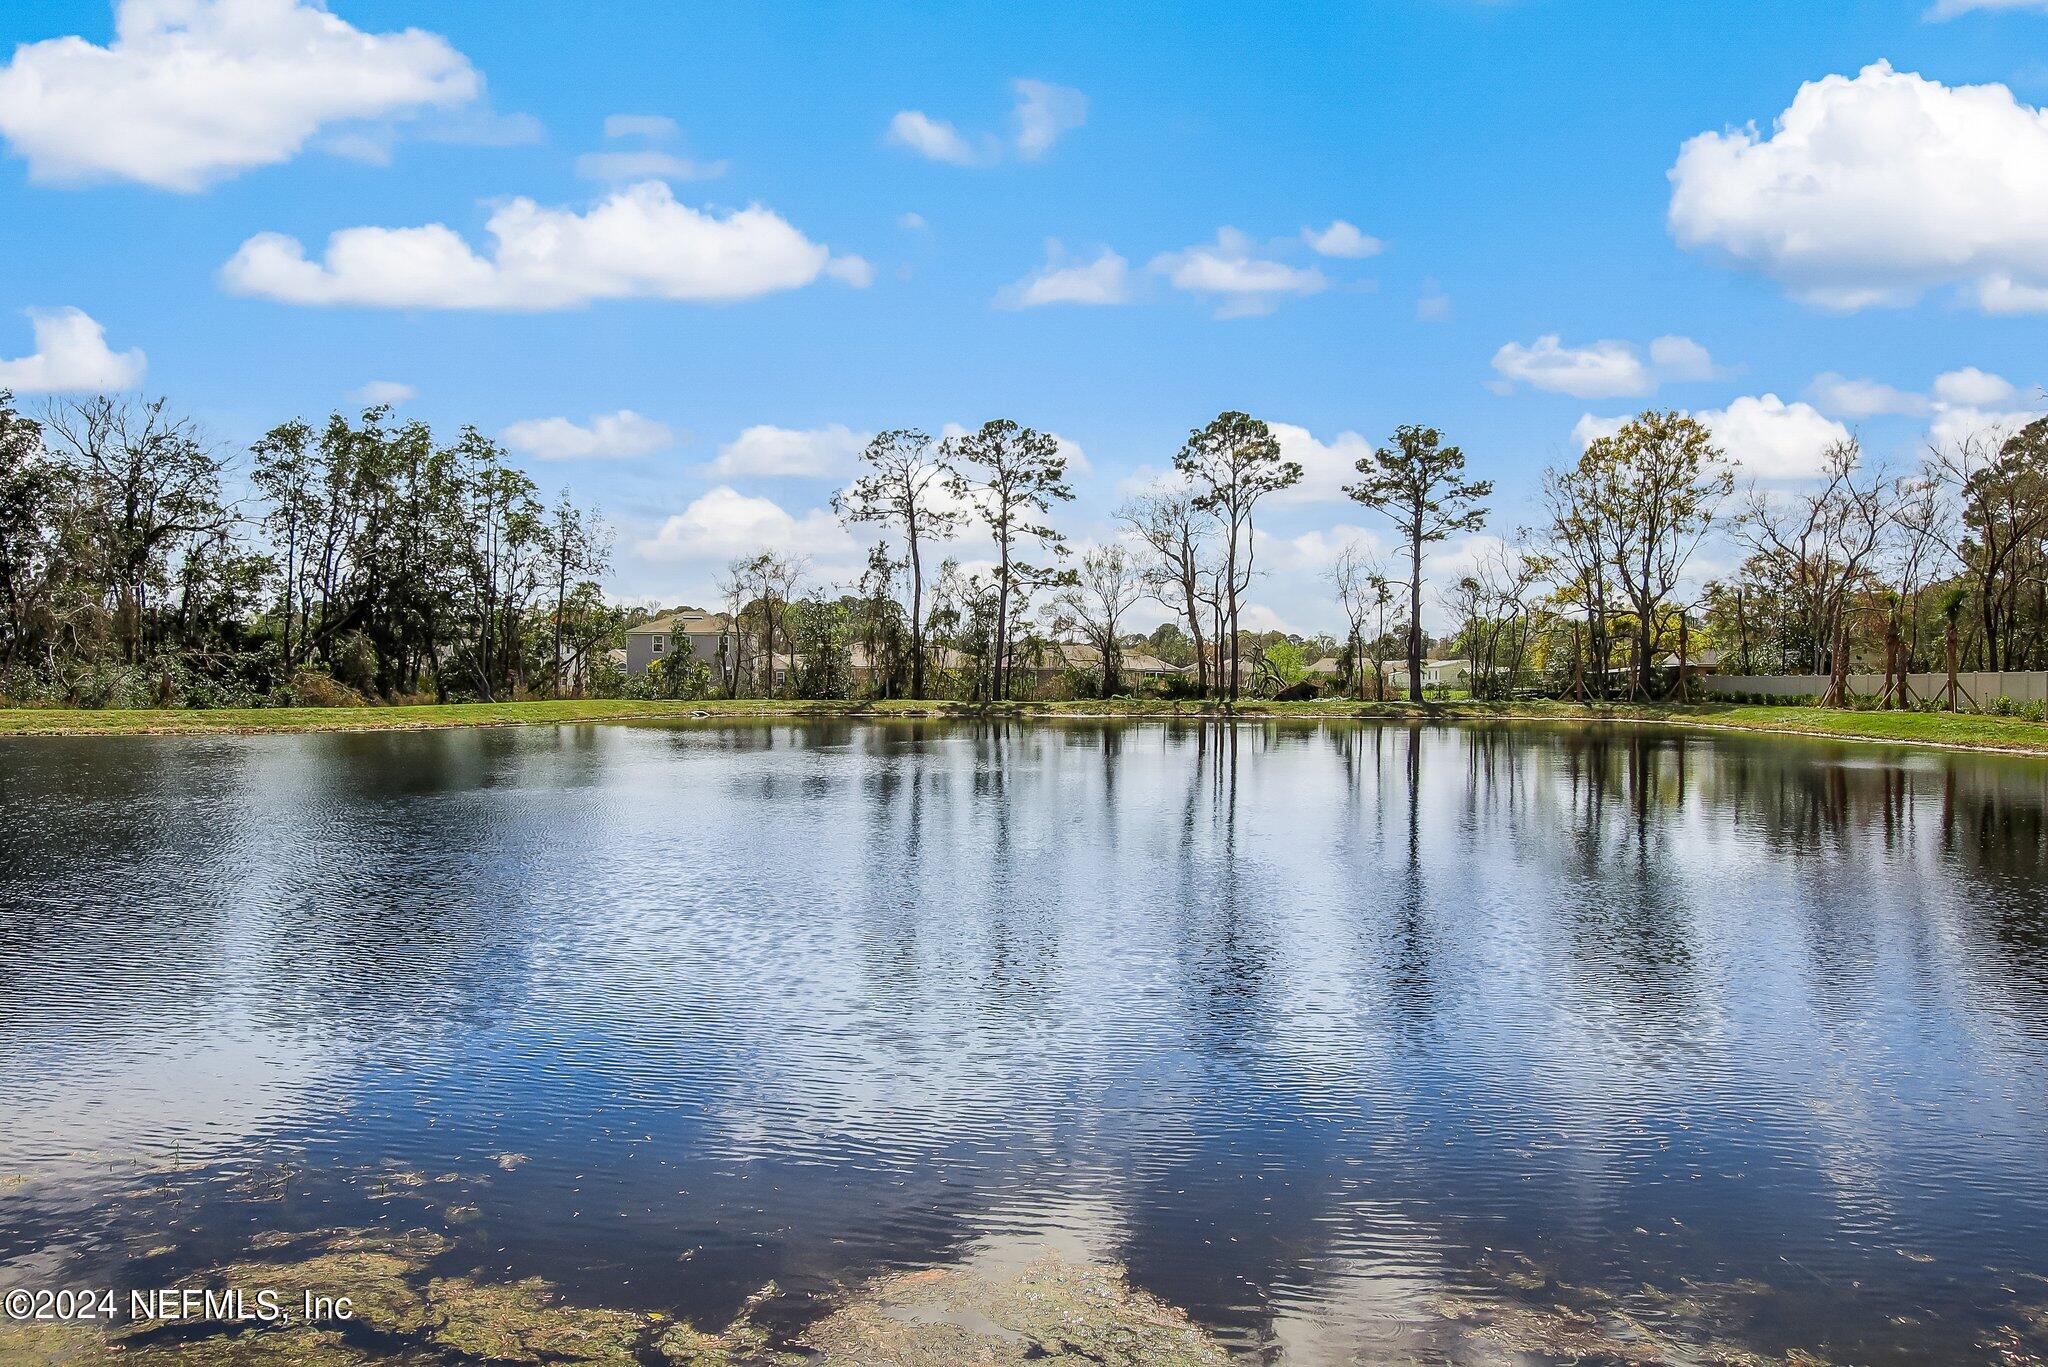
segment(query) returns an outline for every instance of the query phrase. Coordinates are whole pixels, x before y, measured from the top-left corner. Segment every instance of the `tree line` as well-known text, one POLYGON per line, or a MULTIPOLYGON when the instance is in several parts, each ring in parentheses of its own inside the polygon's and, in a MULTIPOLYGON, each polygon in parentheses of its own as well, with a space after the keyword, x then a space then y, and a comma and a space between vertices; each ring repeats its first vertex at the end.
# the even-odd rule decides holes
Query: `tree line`
POLYGON ((58 403, 31 417, 0 392, 0 697, 91 705, 213 705, 554 695, 588 688, 623 619, 602 596, 611 543, 602 521, 564 496, 549 506, 496 443, 469 426, 444 443, 422 422, 395 423, 385 408, 315 426, 296 419, 271 429, 235 462, 165 401, 142 402, 103 396, 58 403))
POLYGON ((1816 479, 1738 486, 1739 466, 1696 418, 1645 411, 1543 475, 1541 516, 1449 575, 1427 575, 1432 548, 1486 528, 1494 488, 1436 428, 1405 424, 1358 462, 1347 495, 1386 521, 1391 565, 1364 541, 1339 547, 1327 577, 1343 629, 1308 639, 1246 628, 1265 502, 1305 477, 1263 420, 1231 410, 1188 432, 1165 481, 1114 510, 1118 535, 1078 552, 1052 523, 1074 495, 1057 438, 1006 418, 943 439, 906 427, 875 435, 832 506, 847 525, 881 533, 852 582, 817 583, 802 557, 767 548, 729 563, 713 605, 729 625, 714 661, 674 654, 645 676, 626 678, 616 660, 628 628, 653 614, 606 600, 612 536, 599 516, 562 496, 549 504, 495 441, 466 426, 449 441, 382 408, 274 426, 244 452, 224 453, 167 403, 92 396, 25 413, 0 394, 0 697, 93 705, 273 703, 623 694, 953 697, 991 703, 1054 687, 1115 695, 1135 687, 1125 661, 1139 651, 1176 668, 1143 687, 1224 701, 1291 688, 1421 698, 1428 655, 1461 659, 1471 692, 1602 699, 1682 696, 1695 686, 1675 662, 1718 657, 1718 673, 1819 675, 1831 701, 1845 701, 1850 671, 1881 673, 1895 702, 1908 672, 2048 668, 2048 420, 1978 434, 1899 471, 1867 458, 1853 438, 1827 450, 1816 479), (1129 627, 1145 603, 1168 619, 1148 634, 1129 627), (972 534, 987 558, 966 565, 952 544, 972 534), (1422 626, 1432 602, 1449 633, 1433 642, 1422 626))

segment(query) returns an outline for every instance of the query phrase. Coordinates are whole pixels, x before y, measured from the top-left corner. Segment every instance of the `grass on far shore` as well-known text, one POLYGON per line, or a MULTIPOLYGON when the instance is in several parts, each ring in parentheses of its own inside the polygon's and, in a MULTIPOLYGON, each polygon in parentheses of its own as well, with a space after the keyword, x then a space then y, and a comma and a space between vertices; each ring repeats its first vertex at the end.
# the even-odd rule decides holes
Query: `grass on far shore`
POLYGON ((1228 713, 1218 704, 1142 699, 1023 702, 990 707, 946 702, 757 700, 703 701, 577 700, 342 708, 138 709, 0 708, 0 735, 180 734, 431 729, 454 727, 719 717, 829 717, 858 718, 959 717, 1198 719, 1204 717, 1459 721, 1478 720, 1580 722, 1634 721, 2048 755, 2048 724, 1979 714, 1833 710, 1815 707, 1708 703, 1691 705, 1579 704, 1547 701, 1515 702, 1372 703, 1341 699, 1288 703, 1245 701, 1228 713))

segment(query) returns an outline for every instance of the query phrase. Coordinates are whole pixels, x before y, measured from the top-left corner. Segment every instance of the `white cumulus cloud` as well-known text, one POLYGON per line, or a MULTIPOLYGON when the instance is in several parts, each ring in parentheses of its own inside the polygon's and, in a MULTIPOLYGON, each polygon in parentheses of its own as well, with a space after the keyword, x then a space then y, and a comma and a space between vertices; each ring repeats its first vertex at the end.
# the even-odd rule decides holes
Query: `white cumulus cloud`
MULTIPOLYGON (((1803 401, 1788 404, 1773 393, 1759 397, 1741 396, 1722 409, 1693 414, 1708 428, 1715 441, 1741 470, 1761 480, 1797 480, 1822 473, 1824 452, 1833 443, 1850 439, 1849 430, 1803 401)), ((1573 425, 1572 440, 1581 450, 1597 439, 1615 436, 1635 415, 1598 416, 1587 412, 1573 425)))
POLYGON ((27 309, 35 345, 32 354, 15 360, 0 360, 0 389, 24 394, 122 390, 140 383, 147 361, 140 349, 116 353, 107 346, 103 326, 77 308, 27 309))
POLYGON ((797 518, 769 499, 744 495, 723 484, 698 497, 681 512, 667 518, 653 536, 639 541, 635 548, 642 557, 656 562, 721 561, 735 556, 769 550, 833 559, 850 559, 857 547, 836 516, 826 509, 813 509, 797 518))
POLYGON ((1965 367, 1936 376, 1933 386, 1935 397, 1944 404, 1961 406, 1984 407, 2007 403, 2017 392, 2015 386, 2002 377, 1974 367, 1965 367))
POLYGON ((1591 445, 1593 441, 1616 435, 1634 416, 1628 414, 1606 417, 1586 413, 1573 425, 1572 440, 1581 449, 1591 445))
POLYGON ((1361 259, 1376 255, 1385 248, 1382 240, 1364 233, 1354 225, 1344 220, 1335 220, 1322 230, 1303 228, 1301 235, 1318 254, 1328 257, 1351 259, 1361 259))
POLYGON ((351 305, 397 308, 543 310, 577 307, 597 300, 645 297, 694 302, 724 302, 802 287, 827 271, 832 254, 772 211, 757 205, 722 215, 684 205, 658 180, 616 191, 583 213, 515 197, 496 206, 485 226, 494 243, 488 254, 479 253, 455 230, 441 223, 406 228, 354 227, 331 234, 322 260, 309 259, 300 241, 271 231, 249 238, 222 269, 223 284, 234 293, 309 305, 351 305))
POLYGON ((1177 290, 1219 296, 1218 318, 1253 316, 1271 313, 1283 296, 1316 294, 1327 286, 1327 278, 1314 267, 1300 268, 1259 256, 1251 237, 1238 229, 1225 227, 1218 231, 1216 242, 1158 255, 1148 268, 1164 275, 1177 290))
POLYGON ((1826 448, 1851 437, 1847 429, 1805 402, 1786 403, 1773 393, 1757 397, 1740 397, 1724 408, 1696 415, 1711 431, 1716 442, 1741 469, 1761 480, 1789 480, 1807 478, 1823 473, 1826 448))
POLYGON ((379 35, 360 31, 318 4, 292 0, 120 0, 115 9, 115 40, 103 47, 74 35, 20 45, 0 74, 0 132, 36 180, 64 184, 125 180, 188 193, 251 169, 287 161, 326 126, 345 122, 399 118, 476 100, 483 82, 465 57, 440 36, 414 28, 379 35))
POLYGON ((1681 246, 1718 251, 1734 263, 1768 273, 1803 303, 1840 311, 1913 302, 1933 287, 1952 286, 1989 313, 2048 311, 2048 113, 2020 102, 2005 85, 1947 86, 1879 61, 1852 78, 1834 74, 1802 86, 1767 136, 1753 126, 1701 134, 1685 142, 1671 170, 1670 230, 1681 246))
POLYGON ((1649 394, 1664 382, 1687 382, 1715 378, 1719 372, 1706 348, 1689 338, 1666 335, 1649 343, 1647 360, 1635 343, 1605 338, 1583 346, 1566 346, 1558 334, 1546 334, 1527 345, 1512 342, 1504 345, 1494 355, 1491 366, 1508 384, 1519 381, 1537 389, 1589 400, 1649 394))
POLYGON ((510 449, 538 460, 615 459, 642 456, 670 445, 674 436, 667 425, 624 408, 614 413, 597 415, 581 425, 563 417, 524 420, 511 424, 500 433, 500 438, 510 449))
POLYGON ((1566 347, 1558 334, 1546 334, 1529 346, 1513 342, 1501 346, 1492 360, 1493 369, 1508 381, 1519 381, 1538 389, 1584 398, 1603 398, 1645 394, 1656 388, 1651 372, 1634 346, 1624 341, 1604 340, 1580 347, 1566 347))
POLYGON ((1343 431, 1323 442, 1302 426, 1281 422, 1270 422, 1268 427, 1279 444, 1284 458, 1299 463, 1304 471, 1302 481, 1272 496, 1274 502, 1295 504, 1346 501, 1345 484, 1358 482, 1357 461, 1371 454, 1372 443, 1355 431, 1343 431))
POLYGON ((1046 264, 1031 275, 1000 290, 995 300, 1000 307, 1027 308, 1056 304, 1112 305, 1130 301, 1128 261, 1114 251, 1104 248, 1092 261, 1068 263, 1056 243, 1048 243, 1046 264))
POLYGON ((750 426, 732 441, 721 446, 716 458, 705 472, 718 479, 749 476, 834 478, 844 473, 869 440, 868 436, 837 423, 814 429, 792 429, 765 424, 750 426))

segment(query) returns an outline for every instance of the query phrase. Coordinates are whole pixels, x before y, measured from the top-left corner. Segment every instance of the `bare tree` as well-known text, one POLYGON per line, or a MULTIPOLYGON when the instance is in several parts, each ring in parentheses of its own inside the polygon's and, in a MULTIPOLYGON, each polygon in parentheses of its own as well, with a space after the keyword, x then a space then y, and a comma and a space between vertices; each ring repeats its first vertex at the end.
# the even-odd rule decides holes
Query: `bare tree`
POLYGON ((106 560, 114 593, 113 612, 126 661, 136 664, 146 653, 152 590, 166 584, 167 560, 186 541, 223 532, 235 519, 220 500, 221 463, 201 438, 195 422, 171 413, 165 398, 138 405, 103 395, 51 405, 42 421, 45 441, 66 451, 79 469, 86 492, 87 533, 106 560))
POLYGON ((1102 665, 1102 695, 1109 698, 1121 691, 1121 654, 1120 637, 1123 617, 1144 594, 1144 576, 1137 561, 1120 545, 1112 543, 1085 552, 1073 580, 1063 587, 1056 601, 1071 616, 1085 637, 1097 649, 1102 665))
POLYGON ((1161 605, 1182 615, 1194 644, 1198 691, 1206 696, 1210 688, 1211 669, 1205 646, 1203 585, 1208 569, 1209 542, 1216 526, 1212 518, 1197 507, 1194 492, 1182 485, 1145 494, 1125 504, 1118 515, 1148 547, 1152 562, 1144 575, 1148 592, 1161 605))
POLYGON ((1895 519, 1897 485, 1881 468, 1863 469, 1859 445, 1852 439, 1833 443, 1825 453, 1820 481, 1814 488, 1766 492, 1751 486, 1737 532, 1792 609, 1810 665, 1830 673, 1829 702, 1839 704, 1846 677, 1847 608, 1852 594, 1870 585, 1876 562, 1895 519))
MULTIPOLYGON (((1342 545, 1330 571, 1329 578, 1347 622, 1346 652, 1350 662, 1352 691, 1358 695, 1365 644, 1365 622, 1376 614, 1382 629, 1386 610, 1392 598, 1392 587, 1383 565, 1358 539, 1352 539, 1342 545)), ((1374 657, 1374 697, 1379 700, 1384 695, 1384 675, 1374 657)))

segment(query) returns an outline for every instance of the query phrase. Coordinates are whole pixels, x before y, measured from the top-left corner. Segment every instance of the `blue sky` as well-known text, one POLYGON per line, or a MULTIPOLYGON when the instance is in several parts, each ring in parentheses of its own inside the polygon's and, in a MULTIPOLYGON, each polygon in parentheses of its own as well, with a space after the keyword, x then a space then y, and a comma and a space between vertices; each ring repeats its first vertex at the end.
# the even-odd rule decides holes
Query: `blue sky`
MULTIPOLYGON (((617 592, 699 602, 722 561, 756 535, 811 555, 823 583, 850 573, 858 551, 824 511, 861 433, 1009 417, 1055 431, 1085 456, 1065 525, 1081 540, 1107 535, 1112 508, 1218 409, 1241 408, 1281 425, 1323 478, 1265 519, 1263 609, 1297 630, 1335 625, 1321 577, 1333 546, 1385 526, 1333 492, 1350 456, 1406 421, 1439 425, 1499 487, 1491 533, 1531 521, 1541 468, 1576 454, 1575 430, 1653 404, 1705 413, 1751 477, 1794 481, 1828 432, 1854 430, 1873 457, 1899 461, 1964 426, 2039 410, 2048 252, 2048 4, 2004 2, 1654 5, 1458 0, 1292 7, 1184 7, 820 5, 770 7, 329 0, 127 0, 119 42, 111 4, 8 6, 0 114, 0 377, 24 391, 118 382, 173 396, 231 448, 285 418, 349 407, 372 381, 406 387, 400 414, 514 435, 535 478, 600 506, 618 529, 617 592), (530 200, 537 269, 491 263, 487 219, 530 200), (322 261, 330 232, 434 225, 453 235, 371 234, 363 262, 322 261), (43 313, 55 349, 37 364, 29 310, 78 310, 104 331, 105 355, 75 315, 43 313), (1095 266, 1040 291, 1061 301, 1018 307, 1048 266, 1095 266), (1803 90, 1805 99, 1813 136, 1773 136, 1803 90), (561 228, 584 239, 568 259, 546 258, 561 228), (1682 147, 1717 134, 1675 182, 1682 147), (617 195, 631 221, 592 214, 617 195)), ((1448 546, 1439 573, 1480 548, 1448 546)))

